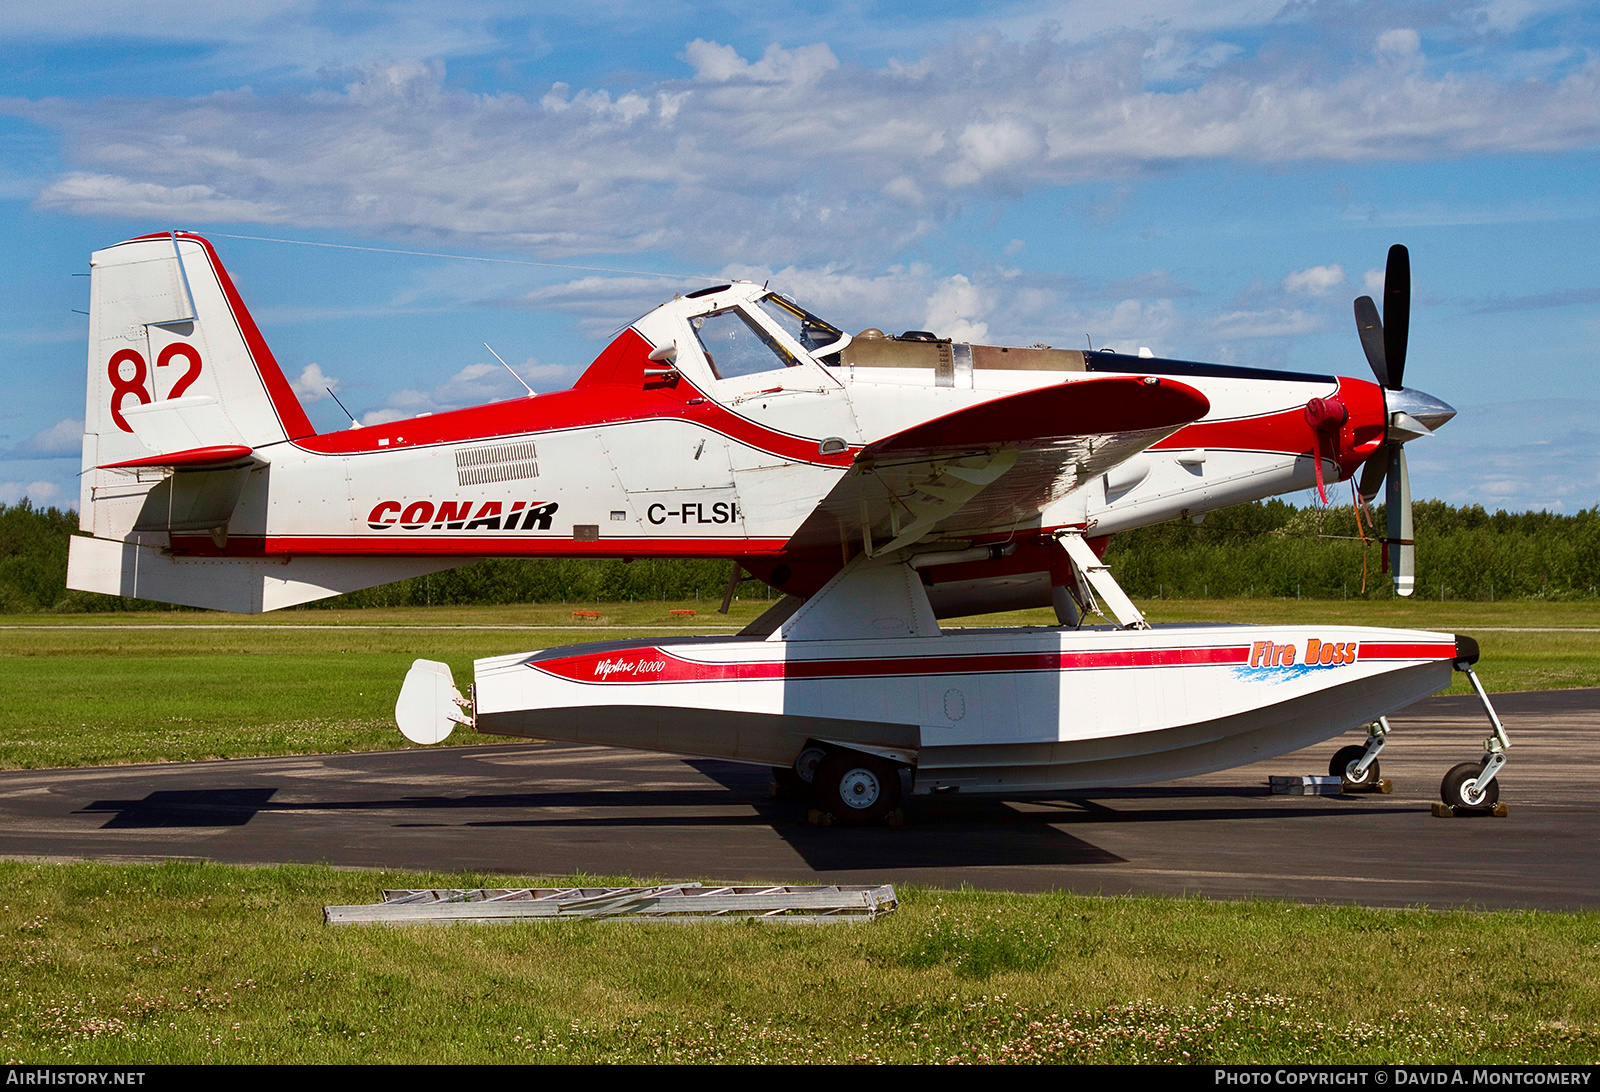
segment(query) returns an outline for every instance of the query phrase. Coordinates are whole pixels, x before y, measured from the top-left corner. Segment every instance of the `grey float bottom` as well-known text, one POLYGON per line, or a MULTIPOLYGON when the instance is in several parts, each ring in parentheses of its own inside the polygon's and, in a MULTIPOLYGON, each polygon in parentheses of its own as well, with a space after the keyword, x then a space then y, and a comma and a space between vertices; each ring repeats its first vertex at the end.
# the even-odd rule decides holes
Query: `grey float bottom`
POLYGON ((381 904, 324 907, 326 924, 442 924, 504 922, 523 920, 622 920, 685 922, 759 919, 791 924, 821 924, 869 921, 896 908, 897 898, 891 885, 772 886, 708 887, 695 883, 646 887, 598 888, 385 890, 381 904))

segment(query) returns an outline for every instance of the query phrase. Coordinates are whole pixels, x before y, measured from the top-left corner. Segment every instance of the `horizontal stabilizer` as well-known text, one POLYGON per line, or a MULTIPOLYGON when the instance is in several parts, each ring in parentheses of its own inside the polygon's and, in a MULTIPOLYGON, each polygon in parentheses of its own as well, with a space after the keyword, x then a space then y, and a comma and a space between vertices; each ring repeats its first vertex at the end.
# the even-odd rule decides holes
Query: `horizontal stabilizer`
POLYGON ((139 442, 152 452, 160 454, 224 446, 248 446, 216 398, 204 395, 192 395, 123 408, 122 416, 139 442))
POLYGON ((133 542, 76 536, 70 538, 67 586, 71 589, 242 613, 260 613, 469 564, 477 558, 387 557, 182 558, 133 542))
POLYGON ((245 445, 217 445, 171 452, 166 454, 137 458, 104 465, 98 469, 177 468, 220 468, 243 463, 252 459, 252 449, 245 445))

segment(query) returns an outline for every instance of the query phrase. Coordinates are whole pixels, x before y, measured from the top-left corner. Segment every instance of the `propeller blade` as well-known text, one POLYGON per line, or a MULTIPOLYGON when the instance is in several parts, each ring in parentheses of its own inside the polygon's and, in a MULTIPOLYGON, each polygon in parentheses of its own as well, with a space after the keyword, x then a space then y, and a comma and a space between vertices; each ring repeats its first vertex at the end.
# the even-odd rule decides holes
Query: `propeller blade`
POLYGON ((1354 312, 1360 340, 1370 366, 1380 386, 1388 387, 1388 373, 1383 336, 1383 327, 1376 304, 1370 296, 1361 296, 1354 301, 1354 312))
POLYGON ((1390 248, 1386 267, 1382 329, 1387 379, 1384 385, 1393 390, 1402 389, 1409 328, 1411 289, 1409 254, 1404 245, 1396 244, 1390 248))
POLYGON ((1388 456, 1386 507, 1386 533, 1396 595, 1406 597, 1413 595, 1415 564, 1411 494, 1405 454, 1402 443, 1392 442, 1387 444, 1388 456))
POLYGON ((1371 456, 1364 465, 1358 487, 1362 499, 1369 504, 1376 498, 1384 482, 1388 460, 1387 450, 1380 449, 1371 456))

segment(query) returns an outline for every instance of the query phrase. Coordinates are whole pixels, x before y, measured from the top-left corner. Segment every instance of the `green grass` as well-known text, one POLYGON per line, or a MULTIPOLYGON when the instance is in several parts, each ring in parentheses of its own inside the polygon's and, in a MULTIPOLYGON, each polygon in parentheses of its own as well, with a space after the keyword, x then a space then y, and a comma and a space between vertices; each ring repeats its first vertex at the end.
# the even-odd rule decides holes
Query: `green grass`
MULTIPOLYGON (((1284 624, 1345 624, 1417 629, 1472 635, 1479 640, 1483 656, 1475 671, 1490 692, 1600 686, 1600 601, 1556 602, 1521 600, 1498 603, 1415 600, 1340 601, 1262 598, 1218 600, 1144 600, 1139 605, 1152 623, 1205 622, 1284 624)), ((1052 612, 1036 610, 964 620, 965 624, 1055 624, 1052 612)), ((1470 693, 1470 685, 1459 674, 1445 693, 1470 693)))
MULTIPOLYGON (((670 632, 730 632, 765 609, 765 600, 746 600, 725 619, 703 602, 295 611, 250 617, 191 612, 19 617, 0 630, 0 768, 29 768, 384 749, 407 746, 392 722, 393 700, 413 658, 445 660, 464 687, 476 657, 602 638, 658 636, 670 632), (574 609, 599 610, 599 620, 574 620, 574 609), (699 609, 693 617, 670 615, 672 609, 699 609)), ((1236 600, 1232 601, 1158 601, 1147 605, 1153 621, 1348 622, 1475 633, 1483 646, 1480 676, 1495 691, 1600 685, 1600 631, 1600 603, 1422 603, 1236 600)), ((1049 612, 1021 612, 959 623, 1049 623, 1049 612)), ((455 742, 493 742, 464 731, 455 742)), ((1451 691, 1467 689, 1459 678, 1451 691)))
MULTIPOLYGON (((418 657, 448 661, 464 690, 476 657, 595 639, 743 625, 766 605, 760 602, 737 604, 728 619, 707 610, 691 617, 669 615, 670 609, 694 609, 692 604, 602 604, 600 620, 575 624, 570 607, 420 608, 392 610, 288 612, 252 618, 191 612, 43 619, 0 629, 0 768, 31 768, 384 749, 408 746, 393 723, 394 699, 410 663, 418 657), (570 625, 566 630, 464 629, 447 627, 570 625), (618 630, 617 625, 668 627, 648 630, 618 630)), ((505 742, 464 731, 455 742, 505 742)))
POLYGON ((902 890, 902 909, 871 924, 807 927, 754 923, 674 926, 579 922, 447 927, 325 927, 321 906, 375 901, 379 887, 533 885, 527 878, 339 871, 321 867, 50 865, 0 862, 0 1057, 9 1063, 700 1061, 1009 1061, 1335 1063, 1595 1062, 1600 1056, 1600 915, 1395 911, 1273 903, 902 890))

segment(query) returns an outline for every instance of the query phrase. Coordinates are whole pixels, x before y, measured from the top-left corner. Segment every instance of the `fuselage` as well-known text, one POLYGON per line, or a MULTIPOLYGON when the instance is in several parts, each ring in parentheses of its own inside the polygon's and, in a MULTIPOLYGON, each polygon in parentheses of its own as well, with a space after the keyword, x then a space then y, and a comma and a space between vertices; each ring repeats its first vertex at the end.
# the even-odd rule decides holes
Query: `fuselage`
POLYGON ((1365 380, 1204 365, 1112 354, 856 338, 810 348, 771 317, 761 288, 742 284, 660 306, 616 337, 571 390, 284 441, 257 450, 265 464, 252 473, 221 545, 213 535, 172 533, 174 552, 197 555, 701 556, 787 559, 795 531, 867 443, 934 418, 1017 391, 1113 374, 1170 375, 1203 389, 1212 406, 1206 416, 1074 492, 1021 531, 1085 525, 1098 536, 1314 485, 1318 457, 1329 482, 1348 477, 1384 439, 1384 403, 1381 388, 1365 380), (694 323, 707 317, 748 330, 740 374, 725 377, 694 323), (1337 399, 1349 414, 1331 443, 1308 422, 1306 404, 1316 399, 1337 399), (674 348, 669 367, 648 359, 662 345, 674 348))

